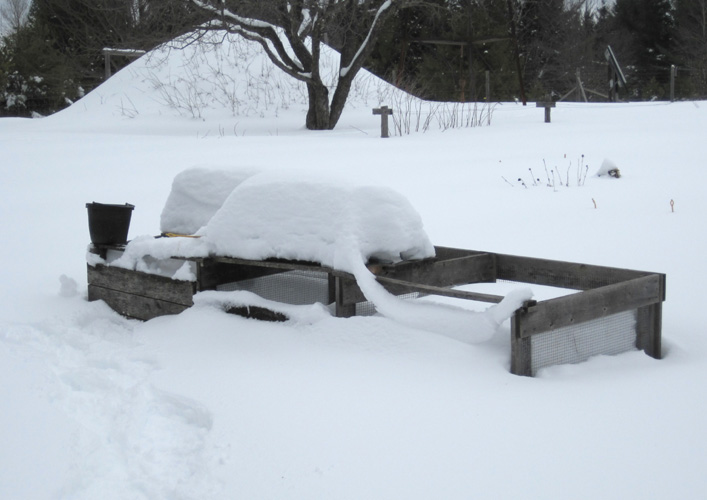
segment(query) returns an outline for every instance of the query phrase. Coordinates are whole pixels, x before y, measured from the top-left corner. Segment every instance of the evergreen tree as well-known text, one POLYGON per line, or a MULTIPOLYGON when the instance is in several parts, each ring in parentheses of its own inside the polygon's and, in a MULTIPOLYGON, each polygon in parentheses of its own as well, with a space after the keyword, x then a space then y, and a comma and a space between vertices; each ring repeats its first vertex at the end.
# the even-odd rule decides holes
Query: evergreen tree
POLYGON ((670 0, 616 0, 614 8, 614 27, 617 43, 613 44, 619 48, 623 65, 627 68, 635 68, 630 74, 636 97, 649 99, 666 93, 666 87, 669 81, 669 69, 674 60, 674 14, 670 0))
POLYGON ((4 38, 0 51, 0 114, 12 116, 31 116, 36 113, 47 114, 62 108, 83 94, 81 87, 74 79, 75 69, 71 60, 44 42, 45 33, 31 22, 4 38))
MULTIPOLYGON (((103 47, 148 50, 185 32, 204 19, 204 15, 190 3, 183 0, 33 0, 26 24, 5 38, 0 55, 0 105, 4 114, 29 115, 33 113, 47 114, 56 111, 102 82, 104 77, 103 47)), ((118 69, 131 61, 118 58, 113 63, 118 69)))
POLYGON ((680 67, 680 75, 677 81, 683 87, 686 94, 694 97, 707 96, 707 0, 676 0, 675 9, 677 50, 677 63, 680 67))

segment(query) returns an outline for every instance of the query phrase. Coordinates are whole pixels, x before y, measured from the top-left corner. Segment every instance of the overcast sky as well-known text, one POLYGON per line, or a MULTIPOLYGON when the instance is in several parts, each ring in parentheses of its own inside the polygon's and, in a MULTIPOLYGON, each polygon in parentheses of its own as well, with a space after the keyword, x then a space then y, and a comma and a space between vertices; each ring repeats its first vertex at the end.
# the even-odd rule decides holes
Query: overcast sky
MULTIPOLYGON (((9 28, 9 23, 6 22, 3 15, 0 15, 0 34, 4 35, 9 28)), ((10 0, 0 0, 0 11, 4 9, 8 4, 10 0)), ((28 7, 30 3, 30 0, 25 1, 28 7)))

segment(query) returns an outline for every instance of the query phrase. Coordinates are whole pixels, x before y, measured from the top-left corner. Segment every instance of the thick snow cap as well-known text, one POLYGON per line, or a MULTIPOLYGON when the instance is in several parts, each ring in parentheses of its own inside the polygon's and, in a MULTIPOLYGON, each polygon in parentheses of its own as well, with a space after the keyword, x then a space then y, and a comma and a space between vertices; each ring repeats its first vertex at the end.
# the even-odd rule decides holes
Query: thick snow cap
POLYGON ((207 223, 220 208, 233 190, 246 179, 257 173, 256 169, 243 168, 230 170, 200 167, 193 167, 178 174, 173 181, 171 191, 161 214, 160 229, 162 233, 194 234, 207 223))
POLYGON ((293 174, 257 174, 236 187, 207 225, 202 234, 215 254, 252 259, 279 258, 319 262, 324 265, 346 270, 352 258, 365 261, 373 258, 391 262, 435 256, 434 248, 423 228, 422 219, 406 198, 389 188, 373 186, 352 186, 333 181, 293 174))

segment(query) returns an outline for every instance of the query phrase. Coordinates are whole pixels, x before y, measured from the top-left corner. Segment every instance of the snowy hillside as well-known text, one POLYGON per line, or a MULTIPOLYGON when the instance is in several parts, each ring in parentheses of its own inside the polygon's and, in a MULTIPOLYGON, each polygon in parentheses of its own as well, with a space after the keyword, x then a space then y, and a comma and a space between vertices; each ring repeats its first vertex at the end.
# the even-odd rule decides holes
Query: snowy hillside
POLYGON ((394 104, 379 81, 361 86, 334 132, 304 131, 304 100, 253 48, 237 42, 210 53, 196 66, 209 72, 210 91, 184 62, 190 53, 173 50, 137 61, 70 108, 42 120, 0 119, 0 203, 3 224, 0 302, 0 499, 218 499, 251 498, 305 499, 632 498, 655 499, 700 498, 706 489, 707 395, 700 382, 707 368, 707 343, 701 311, 702 281, 707 278, 705 213, 707 103, 557 104, 550 124, 543 123, 543 109, 506 103, 496 105, 491 126, 438 130, 380 139, 380 118, 371 114, 371 106, 394 104), (205 301, 182 314, 141 322, 124 319, 99 302, 86 302, 87 201, 135 204, 130 238, 157 234, 174 176, 191 166, 337 177, 400 192, 419 213, 426 233, 434 244, 667 273, 667 299, 663 311, 664 359, 657 361, 639 351, 544 369, 533 379, 509 374, 509 324, 502 325, 489 340, 473 345, 381 316, 341 319, 315 313, 278 325, 227 315, 205 301), (206 101, 193 116, 168 100, 159 85, 177 87, 187 103, 191 87, 206 101), (621 179, 594 175, 607 158, 621 170, 621 179), (235 88, 232 102, 216 91, 235 88))
MULTIPOLYGON (((255 129, 262 132, 265 125, 273 125, 272 119, 277 119, 277 129, 268 131, 274 135, 281 128, 302 128, 307 107, 307 90, 304 84, 289 77, 273 65, 257 44, 249 42, 237 36, 221 32, 211 32, 196 44, 191 37, 178 39, 142 57, 112 77, 97 89, 61 114, 85 125, 104 127, 108 118, 112 125, 121 124, 132 130, 151 127, 156 119, 167 116, 190 119, 194 125, 207 121, 220 124, 219 135, 239 135, 253 133, 255 129)), ((354 82, 347 106, 351 108, 370 108, 395 95, 398 100, 405 95, 366 71, 361 71, 354 82)), ((322 55, 322 73, 331 87, 335 80, 339 56, 333 50, 326 50, 322 55)))

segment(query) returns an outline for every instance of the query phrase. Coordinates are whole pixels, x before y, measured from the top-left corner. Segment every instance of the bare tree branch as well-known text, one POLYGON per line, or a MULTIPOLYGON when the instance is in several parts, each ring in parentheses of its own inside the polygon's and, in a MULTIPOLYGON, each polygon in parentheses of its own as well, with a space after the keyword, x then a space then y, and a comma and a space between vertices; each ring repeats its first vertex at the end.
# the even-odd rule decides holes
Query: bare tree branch
POLYGON ((204 29, 224 29, 260 44, 274 64, 289 75, 307 84, 310 100, 307 127, 317 129, 333 128, 341 115, 353 80, 371 51, 385 21, 402 8, 421 5, 422 0, 270 0, 266 2, 255 0, 191 0, 193 4, 212 15, 214 20, 204 29), (329 102, 329 90, 322 80, 319 65, 323 43, 335 47, 341 53, 340 66, 332 100, 329 102))
POLYGON ((30 0, 5 0, 4 4, 0 6, 0 20, 9 26, 11 32, 16 32, 25 24, 30 5, 30 0))

